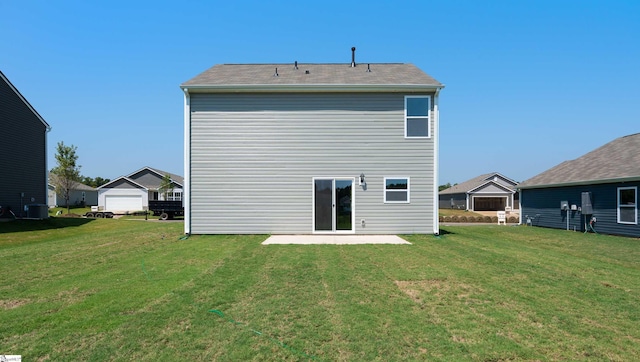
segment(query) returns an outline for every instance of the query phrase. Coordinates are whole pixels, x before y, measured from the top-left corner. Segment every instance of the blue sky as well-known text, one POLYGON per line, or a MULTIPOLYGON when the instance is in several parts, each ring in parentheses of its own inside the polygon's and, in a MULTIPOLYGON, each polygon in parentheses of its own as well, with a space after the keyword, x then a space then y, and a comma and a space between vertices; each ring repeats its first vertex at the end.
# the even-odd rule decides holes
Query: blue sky
POLYGON ((462 182, 480 174, 495 171, 521 182, 565 160, 574 159, 618 137, 640 132, 640 1, 313 1, 108 1, 1 1, 0 6, 0 69, 53 128, 48 137, 49 167, 54 167, 55 144, 60 141, 77 146, 83 176, 114 178, 148 166, 183 175, 183 99, 179 85, 215 64, 288 62, 321 63, 350 62, 350 47, 357 46, 357 62, 411 62, 446 85, 440 100, 440 184, 462 182))

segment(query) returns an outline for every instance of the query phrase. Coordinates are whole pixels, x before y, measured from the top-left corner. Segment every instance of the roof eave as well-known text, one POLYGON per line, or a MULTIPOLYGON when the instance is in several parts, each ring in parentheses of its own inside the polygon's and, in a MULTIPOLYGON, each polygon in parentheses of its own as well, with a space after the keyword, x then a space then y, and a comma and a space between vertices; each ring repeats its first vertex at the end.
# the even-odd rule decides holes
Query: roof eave
POLYGON ((607 179, 591 180, 577 181, 561 183, 543 184, 534 185, 528 186, 530 185, 518 185, 515 189, 535 189, 546 188, 559 187, 580 186, 598 184, 619 183, 636 181, 640 181, 640 176, 633 176, 631 177, 615 178, 607 179))
POLYGON ((190 93, 247 93, 266 92, 270 93, 287 92, 324 92, 339 93, 362 92, 404 92, 435 91, 444 88, 444 85, 412 84, 390 84, 384 85, 376 84, 372 85, 366 84, 284 84, 280 85, 262 84, 223 84, 219 85, 195 84, 189 85, 183 83, 180 87, 184 90, 190 93))
POLYGON ((20 92, 9 80, 0 70, 0 78, 2 78, 14 92, 21 100, 31 111, 39 120, 44 126, 46 132, 51 132, 51 127, 44 119, 20 92))

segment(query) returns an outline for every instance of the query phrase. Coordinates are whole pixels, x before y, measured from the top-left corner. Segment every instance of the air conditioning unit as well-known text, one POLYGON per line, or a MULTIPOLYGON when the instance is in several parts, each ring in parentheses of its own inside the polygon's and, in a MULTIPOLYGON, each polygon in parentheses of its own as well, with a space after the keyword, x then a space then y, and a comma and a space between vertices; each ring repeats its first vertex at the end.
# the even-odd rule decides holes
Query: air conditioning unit
POLYGON ((48 206, 45 204, 31 204, 27 205, 27 217, 33 219, 44 219, 48 218, 48 206))

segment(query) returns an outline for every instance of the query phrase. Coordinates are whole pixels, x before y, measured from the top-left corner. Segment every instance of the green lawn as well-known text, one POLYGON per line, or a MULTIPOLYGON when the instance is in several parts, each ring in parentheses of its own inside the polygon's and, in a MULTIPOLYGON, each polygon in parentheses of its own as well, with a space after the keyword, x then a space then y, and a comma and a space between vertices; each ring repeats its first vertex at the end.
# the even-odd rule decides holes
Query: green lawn
POLYGON ((640 240, 529 227, 479 226, 445 228, 441 237, 415 235, 405 236, 413 245, 312 246, 260 245, 266 236, 194 236, 181 241, 183 226, 180 222, 100 219, 96 220, 55 218, 44 222, 0 222, 0 354, 19 354, 27 361, 130 360, 208 360, 235 361, 256 360, 388 361, 401 360, 457 361, 556 360, 640 360, 640 240))

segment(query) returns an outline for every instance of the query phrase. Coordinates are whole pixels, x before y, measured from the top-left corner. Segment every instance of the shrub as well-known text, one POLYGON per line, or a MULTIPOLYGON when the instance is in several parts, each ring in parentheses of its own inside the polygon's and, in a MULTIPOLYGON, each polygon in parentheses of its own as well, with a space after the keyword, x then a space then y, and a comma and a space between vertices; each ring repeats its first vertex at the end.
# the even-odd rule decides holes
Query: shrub
POLYGON ((509 216, 508 219, 508 223, 517 223, 519 219, 514 216, 509 216))
POLYGON ((498 221, 498 217, 496 216, 492 216, 491 218, 491 222, 493 223, 497 223, 498 221))
POLYGON ((451 215, 451 222, 459 222, 459 217, 457 215, 453 215, 452 217, 451 215))
POLYGON ((444 216, 439 216, 439 222, 443 222, 445 218, 444 216))
POLYGON ((459 217, 459 222, 466 223, 467 221, 467 217, 463 215, 459 217))
POLYGON ((483 222, 486 223, 491 223, 492 221, 491 222, 491 217, 489 216, 483 216, 485 217, 481 217, 483 218, 483 222))

